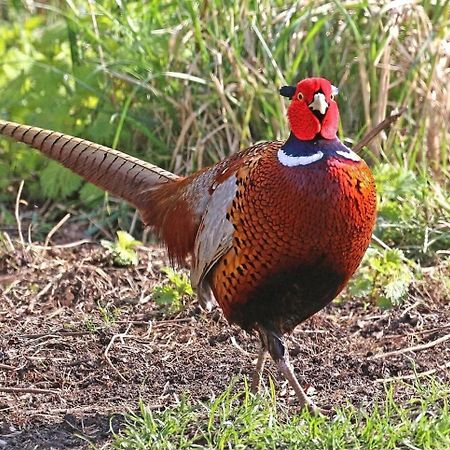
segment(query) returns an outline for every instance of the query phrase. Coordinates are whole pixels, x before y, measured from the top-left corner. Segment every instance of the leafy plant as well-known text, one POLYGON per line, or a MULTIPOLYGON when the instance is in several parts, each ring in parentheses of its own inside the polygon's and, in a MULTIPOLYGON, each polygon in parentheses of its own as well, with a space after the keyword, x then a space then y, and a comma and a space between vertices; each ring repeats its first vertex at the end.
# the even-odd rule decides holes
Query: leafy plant
POLYGON ((397 249, 385 249, 370 247, 367 252, 360 268, 355 278, 351 280, 348 288, 348 292, 353 295, 375 299, 378 305, 383 308, 387 308, 399 305, 406 297, 408 293, 408 289, 413 280, 420 275, 418 267, 406 259, 402 251, 397 249))
POLYGON ((450 192, 442 189, 440 185, 425 174, 418 174, 408 169, 390 164, 378 165, 374 170, 378 191, 378 218, 375 233, 383 242, 390 246, 402 249, 407 257, 425 264, 432 262, 437 250, 450 248, 450 192))
POLYGON ((125 267, 133 265, 137 265, 138 261, 138 255, 135 249, 141 242, 134 239, 131 235, 124 231, 119 230, 117 233, 117 240, 113 242, 106 240, 101 240, 101 245, 109 251, 112 255, 113 259, 113 263, 117 266, 121 267, 125 267))
POLYGON ((85 327, 87 331, 92 333, 96 333, 100 331, 100 328, 91 317, 87 317, 83 322, 85 327))
POLYGON ((161 270, 167 275, 167 280, 162 284, 154 288, 153 293, 153 300, 159 305, 168 309, 173 312, 182 310, 183 305, 182 301, 184 297, 193 297, 193 290, 187 275, 185 273, 177 272, 171 268, 167 267, 161 270))

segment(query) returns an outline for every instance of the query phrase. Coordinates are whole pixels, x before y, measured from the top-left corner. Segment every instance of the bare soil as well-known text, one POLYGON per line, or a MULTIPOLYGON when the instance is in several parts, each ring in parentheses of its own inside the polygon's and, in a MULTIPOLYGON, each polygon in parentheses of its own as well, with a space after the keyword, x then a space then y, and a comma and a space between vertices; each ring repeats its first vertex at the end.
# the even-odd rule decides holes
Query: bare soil
MULTIPOLYGON (((171 312, 152 302, 152 288, 165 279, 159 270, 167 264, 164 251, 158 248, 141 249, 138 267, 116 268, 101 245, 89 243, 70 248, 26 249, 18 246, 0 257, 0 449, 88 449, 90 441, 99 447, 111 438, 111 430, 117 431, 123 422, 123 414, 137 409, 139 398, 156 410, 177 403, 182 395, 199 400, 214 398, 236 377, 238 388, 251 374, 258 350, 257 338, 227 324, 219 311, 204 313, 195 300, 187 300, 183 311, 171 312)), ((298 328, 288 340, 293 365, 305 386, 314 386, 313 394, 317 403, 324 407, 351 402, 355 405, 368 408, 385 395, 385 378, 405 379, 430 373, 449 381, 450 341, 442 342, 423 350, 373 358, 384 353, 432 342, 450 333, 449 302, 430 275, 412 291, 407 302, 400 308, 384 311, 369 303, 354 300, 334 303, 298 328)), ((279 403, 289 403, 295 412, 296 401, 286 383, 279 379, 272 364, 268 364, 265 375, 271 374, 277 381, 279 403)), ((401 402, 408 397, 408 383, 399 383, 395 393, 401 402)))

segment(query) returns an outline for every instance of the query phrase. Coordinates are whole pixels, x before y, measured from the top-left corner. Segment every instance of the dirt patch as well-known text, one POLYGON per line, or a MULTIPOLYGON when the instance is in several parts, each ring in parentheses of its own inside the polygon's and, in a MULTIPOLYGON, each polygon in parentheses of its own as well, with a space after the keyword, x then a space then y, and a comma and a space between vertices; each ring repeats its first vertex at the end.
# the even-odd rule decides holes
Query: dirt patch
MULTIPOLYGON (((155 247, 140 251, 140 264, 125 270, 113 267, 103 248, 96 244, 86 244, 71 248, 11 252, 0 257, 0 449, 89 449, 88 440, 100 446, 122 422, 124 413, 137 408, 139 398, 156 409, 173 404, 184 395, 201 400, 216 397, 235 376, 239 388, 252 371, 258 348, 257 338, 227 324, 218 310, 208 314, 202 312, 195 301, 191 301, 182 312, 167 314, 151 300, 152 288, 164 279, 159 270, 168 263, 162 250, 155 247)), ((450 347, 448 341, 425 350, 374 359, 373 355, 434 341, 450 333, 448 300, 435 295, 430 283, 424 282, 425 289, 411 293, 408 303, 398 309, 384 312, 370 305, 355 301, 333 304, 299 327, 289 339, 292 362, 301 380, 315 388, 314 398, 321 407, 347 402, 368 407, 385 394, 383 378, 403 377, 420 373, 433 373, 446 380, 449 376, 450 347)), ((266 371, 278 381, 278 397, 280 402, 296 403, 286 384, 279 379, 273 366, 269 363, 266 371)), ((396 394, 400 399, 408 396, 408 384, 398 386, 396 394)))

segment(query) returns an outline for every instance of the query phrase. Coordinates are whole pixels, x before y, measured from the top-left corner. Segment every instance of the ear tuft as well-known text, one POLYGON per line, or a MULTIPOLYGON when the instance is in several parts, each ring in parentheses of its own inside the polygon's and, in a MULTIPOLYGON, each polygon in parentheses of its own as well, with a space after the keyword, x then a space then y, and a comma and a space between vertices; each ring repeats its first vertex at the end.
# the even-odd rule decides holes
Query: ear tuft
POLYGON ((335 96, 338 95, 339 91, 339 88, 333 85, 331 85, 331 94, 335 96))

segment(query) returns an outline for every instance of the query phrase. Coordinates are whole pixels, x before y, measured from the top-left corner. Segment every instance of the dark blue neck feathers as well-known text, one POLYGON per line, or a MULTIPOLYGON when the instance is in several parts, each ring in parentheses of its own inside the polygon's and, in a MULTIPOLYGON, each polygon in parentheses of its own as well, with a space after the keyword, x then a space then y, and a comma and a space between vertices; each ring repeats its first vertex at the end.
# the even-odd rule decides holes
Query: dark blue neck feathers
POLYGON ((341 150, 343 146, 341 142, 337 139, 330 140, 321 138, 317 138, 306 141, 298 139, 292 132, 282 147, 281 147, 286 155, 295 157, 302 156, 311 156, 321 150, 324 154, 333 153, 337 150, 341 150))

